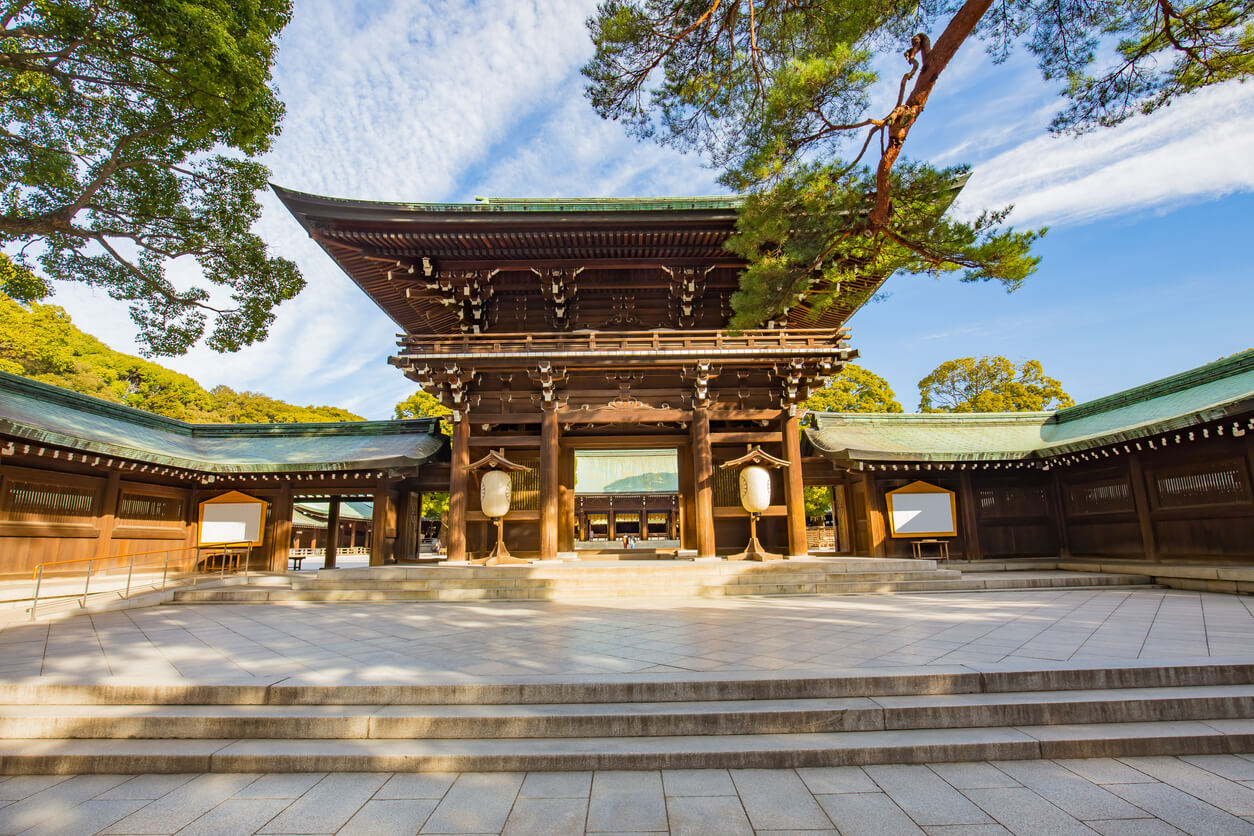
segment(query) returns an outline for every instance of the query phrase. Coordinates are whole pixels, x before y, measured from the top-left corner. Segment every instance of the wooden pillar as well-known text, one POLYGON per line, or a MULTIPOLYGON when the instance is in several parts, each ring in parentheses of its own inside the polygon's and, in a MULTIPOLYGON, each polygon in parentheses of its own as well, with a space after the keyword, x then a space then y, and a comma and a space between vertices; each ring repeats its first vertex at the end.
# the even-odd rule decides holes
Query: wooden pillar
POLYGON ((284 481, 274 501, 273 511, 274 525, 270 571, 283 572, 287 571, 292 538, 293 496, 291 481, 284 481))
POLYGON ((574 551, 576 517, 574 488, 575 478, 575 457, 573 449, 564 447, 560 449, 558 551, 574 551))
POLYGON ((389 557, 393 557, 392 548, 396 538, 396 494, 387 480, 380 479, 373 493, 372 504, 372 519, 369 530, 369 566, 383 566, 389 557))
POLYGON ((976 497, 970 472, 966 471, 959 471, 959 484, 960 488, 958 500, 962 523, 963 544, 964 558, 968 560, 982 560, 983 556, 979 535, 978 515, 976 509, 976 497))
POLYGON ((340 497, 338 495, 330 497, 328 512, 326 541, 324 563, 324 568, 331 569, 336 568, 336 557, 340 539, 340 497))
POLYGON ((787 516, 788 554, 793 557, 803 557, 807 555, 805 504, 800 442, 800 417, 785 411, 781 418, 781 425, 784 459, 790 463, 784 472, 785 500, 787 516))
POLYGON ((713 461, 710 440, 710 423, 708 406, 694 407, 691 433, 693 456, 693 481, 694 485, 696 544, 698 556, 704 557, 716 555, 713 509, 713 461))
POLYGON ((410 492, 409 497, 408 518, 413 520, 412 526, 406 525, 412 539, 409 544, 410 549, 406 557, 411 555, 416 559, 421 559, 422 553, 423 492, 410 492))
POLYGON ((559 459, 561 454, 556 406, 542 408, 540 463, 540 559, 556 559, 558 550, 560 521, 559 492, 559 459))
POLYGON ((870 551, 872 556, 881 557, 887 556, 887 523, 884 505, 874 478, 870 473, 863 473, 862 477, 866 496, 867 516, 870 551))
POLYGON ((116 523, 116 514, 120 497, 120 487, 121 475, 120 471, 110 471, 107 476, 105 488, 103 494, 98 534, 93 556, 104 556, 112 553, 112 536, 116 523))
POLYGON ((1159 558, 1153 525, 1151 508, 1149 504, 1144 471, 1139 453, 1134 453, 1126 458, 1129 465, 1129 474, 1136 513, 1145 556, 1148 561, 1157 562, 1159 558))
POLYGON ((677 538, 684 549, 696 549, 695 523, 696 515, 695 499, 696 493, 696 484, 693 474, 694 457, 691 445, 686 445, 677 450, 677 472, 679 491, 679 503, 675 510, 676 516, 675 526, 677 538))
POLYGON ((1064 495, 1058 469, 1054 468, 1046 473, 1050 480, 1052 501, 1054 509, 1054 518, 1057 528, 1060 557, 1071 557, 1069 538, 1069 527, 1064 495))
POLYGON ((448 561, 463 561, 467 559, 466 524, 469 455, 470 451, 470 424, 467 416, 454 423, 451 450, 449 489, 447 547, 448 561))

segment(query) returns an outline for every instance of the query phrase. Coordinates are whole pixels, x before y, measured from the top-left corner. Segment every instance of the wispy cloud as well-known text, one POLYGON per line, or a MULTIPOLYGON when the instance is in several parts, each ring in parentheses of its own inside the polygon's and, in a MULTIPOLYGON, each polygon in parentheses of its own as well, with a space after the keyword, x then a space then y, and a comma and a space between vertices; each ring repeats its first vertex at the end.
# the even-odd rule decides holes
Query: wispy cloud
POLYGON ((1150 209, 1169 209, 1181 204, 1254 189, 1254 158, 1249 139, 1254 133, 1254 86, 1231 83, 1190 95, 1148 117, 1131 120, 1116 128, 1098 131, 1076 138, 1040 135, 976 165, 973 175, 959 202, 960 209, 967 212, 1014 203, 1013 221, 1020 225, 1081 223, 1120 213, 1150 209))

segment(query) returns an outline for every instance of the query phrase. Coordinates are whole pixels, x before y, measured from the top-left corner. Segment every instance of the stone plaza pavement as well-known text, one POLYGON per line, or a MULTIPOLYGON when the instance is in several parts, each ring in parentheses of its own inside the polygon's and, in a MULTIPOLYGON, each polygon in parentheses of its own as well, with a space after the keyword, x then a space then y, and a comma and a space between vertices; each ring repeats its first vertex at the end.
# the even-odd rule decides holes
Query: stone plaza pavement
POLYGON ((952 666, 955 670, 1068 663, 1095 667, 1107 662, 1193 660, 1254 661, 1254 598, 1166 589, 1126 588, 822 597, 789 597, 577 603, 348 603, 162 606, 33 623, 12 623, 0 628, 0 683, 26 680, 88 682, 114 678, 126 681, 293 679, 324 685, 348 681, 425 682, 493 678, 624 674, 820 672, 906 666, 952 666))
POLYGON ((493 834, 537 836, 667 833, 681 836, 922 834, 1042 834, 1046 836, 1189 833, 1197 836, 1254 833, 1254 757, 1208 756, 993 762, 758 770, 694 770, 448 774, 324 773, 266 774, 19 776, 0 781, 0 833, 63 836, 83 834, 363 834, 493 834))
MULTIPOLYGON (((425 604, 176 605, 84 616, 0 628, 0 682, 449 682, 717 675, 765 676, 874 669, 953 671, 1144 664, 1254 661, 1254 617, 1246 597, 1162 589, 1127 588, 864 596, 565 603, 425 604)), ((758 770, 693 770, 436 774, 340 773, 18 776, 0 780, 0 834, 472 833, 875 834, 1063 834, 1254 833, 1254 754, 1078 760, 1043 760, 758 770)))

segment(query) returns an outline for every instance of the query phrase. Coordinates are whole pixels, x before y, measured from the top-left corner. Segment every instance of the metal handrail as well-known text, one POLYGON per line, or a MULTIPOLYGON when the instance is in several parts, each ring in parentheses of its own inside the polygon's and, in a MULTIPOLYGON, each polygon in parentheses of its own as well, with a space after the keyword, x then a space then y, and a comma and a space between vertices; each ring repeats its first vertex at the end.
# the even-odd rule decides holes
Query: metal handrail
MULTIPOLYGON (((199 563, 201 549, 224 550, 246 548, 251 558, 252 543, 244 542, 188 546, 119 554, 41 563, 36 565, 32 572, 34 587, 30 609, 30 621, 35 621, 45 567, 79 563, 87 563, 87 568, 84 577, 84 586, 79 602, 79 608, 85 608, 90 588, 91 575, 96 564, 108 561, 128 559, 126 588, 121 598, 129 598, 136 558, 159 554, 164 554, 161 589, 165 591, 169 571, 170 555, 194 550, 197 554, 193 567, 199 563)), ((221 563, 221 578, 225 578, 227 562, 224 557, 221 563)), ((245 578, 248 572, 248 560, 244 561, 245 578)), ((197 577, 193 574, 193 584, 197 577)))

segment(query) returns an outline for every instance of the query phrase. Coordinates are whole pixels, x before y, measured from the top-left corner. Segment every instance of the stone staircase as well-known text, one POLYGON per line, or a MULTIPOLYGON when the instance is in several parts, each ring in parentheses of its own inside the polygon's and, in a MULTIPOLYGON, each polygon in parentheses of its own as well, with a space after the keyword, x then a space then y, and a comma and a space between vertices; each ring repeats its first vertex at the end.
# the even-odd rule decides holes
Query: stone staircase
POLYGON ((287 680, 229 684, 0 684, 0 774, 89 773, 344 771, 459 771, 781 767, 974 760, 1236 753, 1254 751, 1254 664, 972 671, 968 669, 857 671, 841 676, 672 675, 408 684, 316 684, 287 680))
POLYGON ((1146 585, 1152 581, 1143 575, 1052 571, 968 573, 938 568, 935 561, 862 558, 775 561, 770 563, 666 561, 611 561, 604 565, 586 562, 476 567, 461 565, 365 567, 317 571, 308 575, 258 576, 252 583, 175 591, 173 603, 347 602, 379 601, 582 600, 640 598, 715 597, 753 595, 793 595, 965 591, 1146 585))

